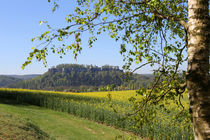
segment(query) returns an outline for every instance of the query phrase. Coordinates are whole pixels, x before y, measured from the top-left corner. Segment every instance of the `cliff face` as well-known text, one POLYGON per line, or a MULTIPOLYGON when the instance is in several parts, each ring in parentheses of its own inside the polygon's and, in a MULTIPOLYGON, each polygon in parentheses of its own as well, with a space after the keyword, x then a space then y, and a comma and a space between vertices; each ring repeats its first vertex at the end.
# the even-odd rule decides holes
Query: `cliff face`
POLYGON ((63 64, 59 65, 55 67, 50 68, 48 71, 52 73, 60 72, 61 73, 69 73, 73 71, 81 72, 85 72, 89 71, 93 72, 106 71, 116 71, 123 72, 123 70, 120 70, 118 66, 112 66, 106 65, 101 67, 89 65, 85 65, 69 64, 63 64))

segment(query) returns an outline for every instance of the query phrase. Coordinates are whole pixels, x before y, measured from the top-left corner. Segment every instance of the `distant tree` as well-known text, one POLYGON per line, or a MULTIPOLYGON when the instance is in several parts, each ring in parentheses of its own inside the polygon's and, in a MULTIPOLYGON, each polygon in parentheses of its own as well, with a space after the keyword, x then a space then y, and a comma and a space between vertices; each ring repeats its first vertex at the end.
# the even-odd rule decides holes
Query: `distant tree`
MULTIPOLYGON (((134 60, 138 63, 146 62, 138 67, 134 71, 146 65, 154 65, 159 66, 155 72, 156 76, 156 80, 150 91, 141 94, 145 94, 145 98, 142 100, 142 104, 137 111, 140 111, 145 104, 155 104, 168 96, 171 90, 175 89, 176 93, 169 95, 173 96, 177 95, 181 97, 186 86, 189 94, 190 105, 192 113, 194 132, 195 139, 210 139, 210 113, 209 74, 209 6, 209 0, 121 0, 77 0, 77 7, 75 7, 75 13, 67 15, 65 19, 69 25, 65 27, 55 30, 48 25, 49 30, 37 37, 32 39, 32 41, 36 39, 43 41, 39 47, 44 45, 44 48, 34 48, 27 60, 23 65, 23 68, 32 61, 34 57, 39 61, 43 60, 43 63, 46 64, 46 56, 49 49, 60 54, 65 54, 67 50, 73 50, 75 59, 82 49, 81 44, 81 34, 86 31, 90 32, 90 37, 88 42, 90 47, 93 47, 93 42, 97 40, 97 36, 103 32, 109 32, 110 37, 121 43, 121 49, 120 53, 125 57, 125 63, 124 68, 130 71, 130 66, 134 60), (73 36, 74 39, 72 44, 62 44, 62 47, 51 47, 47 46, 56 39, 61 42, 66 39, 73 36), (179 66, 188 59, 188 65, 187 72, 179 73, 179 66), (152 93, 156 87, 160 94, 157 95, 152 93), (187 57, 183 54, 186 50, 189 53, 187 57)), ((58 5, 54 0, 54 6, 52 11, 55 11, 58 5)))

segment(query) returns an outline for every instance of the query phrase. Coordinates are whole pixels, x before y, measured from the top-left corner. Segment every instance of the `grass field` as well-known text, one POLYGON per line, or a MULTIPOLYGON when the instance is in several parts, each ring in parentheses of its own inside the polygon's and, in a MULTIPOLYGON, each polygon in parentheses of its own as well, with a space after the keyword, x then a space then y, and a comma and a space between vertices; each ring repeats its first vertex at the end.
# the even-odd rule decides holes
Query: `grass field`
POLYGON ((0 109, 0 140, 21 140, 25 139, 29 140, 45 139, 49 139, 49 135, 46 133, 40 130, 38 126, 35 125, 28 121, 22 119, 13 114, 7 113, 1 108, 0 109))
POLYGON ((0 140, 13 139, 11 140, 28 139, 32 140, 41 139, 45 139, 68 140, 98 140, 127 139, 131 137, 136 138, 130 134, 98 123, 84 119, 78 118, 69 114, 55 111, 35 106, 27 105, 11 105, 3 103, 0 103, 0 125, 1 131, 0 136, 0 140), (34 127, 31 128, 25 124, 29 122, 35 126, 40 129, 34 129, 34 127), (16 120, 20 120, 22 120, 22 123, 16 120), (39 130, 38 133, 34 130, 39 130), (25 128, 26 129, 20 129, 25 128))
MULTIPOLYGON (((149 108, 153 110, 158 112, 153 118, 152 121, 148 115, 149 121, 145 122, 139 126, 139 121, 134 121, 134 119, 129 117, 123 118, 124 114, 132 111, 132 105, 128 101, 129 98, 136 95, 135 91, 124 91, 102 92, 80 93, 59 92, 45 91, 34 90, 12 89, 0 89, 0 98, 10 100, 18 104, 27 104, 34 105, 58 111, 67 113, 101 123, 119 128, 123 130, 129 131, 144 137, 156 139, 176 139, 178 140, 193 139, 192 128, 188 111, 187 93, 182 100, 186 108, 185 113, 178 117, 174 117, 179 113, 180 109, 172 102, 166 102, 167 110, 165 108, 155 107, 149 108), (117 110, 117 112, 114 111, 117 110)), ((141 120, 141 116, 136 116, 141 120)), ((141 96, 136 97, 141 99, 141 96)))

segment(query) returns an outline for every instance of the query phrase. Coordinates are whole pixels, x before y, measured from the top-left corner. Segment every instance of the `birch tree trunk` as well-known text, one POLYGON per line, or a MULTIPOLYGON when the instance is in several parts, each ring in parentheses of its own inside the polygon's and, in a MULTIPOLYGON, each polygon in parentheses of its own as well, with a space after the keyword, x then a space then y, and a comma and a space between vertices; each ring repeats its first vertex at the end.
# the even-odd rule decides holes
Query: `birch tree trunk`
POLYGON ((193 123, 194 135, 196 140, 205 140, 210 139, 210 97, 209 86, 210 88, 209 81, 209 53, 210 41, 209 10, 209 0, 188 0, 188 12, 189 16, 188 23, 188 60, 187 81, 187 85, 189 96, 190 103, 190 107, 192 111, 192 119, 193 123))

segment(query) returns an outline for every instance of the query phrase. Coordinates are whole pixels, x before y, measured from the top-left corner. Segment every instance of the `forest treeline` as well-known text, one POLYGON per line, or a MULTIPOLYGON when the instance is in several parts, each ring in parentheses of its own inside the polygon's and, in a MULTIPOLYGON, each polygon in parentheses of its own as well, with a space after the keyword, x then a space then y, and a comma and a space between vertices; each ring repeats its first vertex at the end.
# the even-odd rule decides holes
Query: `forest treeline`
POLYGON ((141 87, 148 87, 151 82, 153 81, 154 77, 155 76, 149 75, 144 75, 134 74, 129 77, 127 77, 123 70, 120 70, 118 66, 112 66, 106 65, 101 67, 90 65, 68 64, 61 64, 54 67, 50 68, 47 72, 42 75, 41 75, 29 80, 23 80, 7 85, 7 87, 12 88, 36 89, 48 90, 65 91, 73 91, 77 92, 82 91, 95 91, 116 90, 133 89, 137 89, 141 87))
POLYGON ((0 75, 0 87, 4 87, 10 85, 21 81, 21 79, 13 77, 6 76, 0 75))

